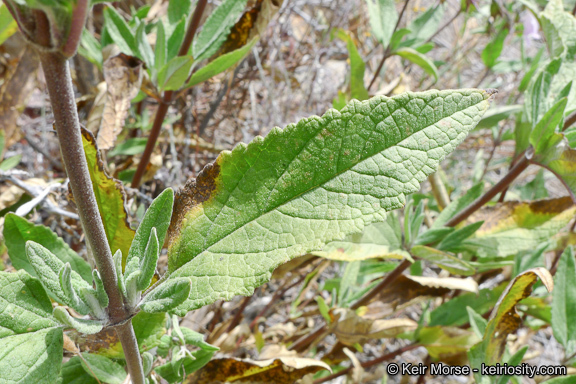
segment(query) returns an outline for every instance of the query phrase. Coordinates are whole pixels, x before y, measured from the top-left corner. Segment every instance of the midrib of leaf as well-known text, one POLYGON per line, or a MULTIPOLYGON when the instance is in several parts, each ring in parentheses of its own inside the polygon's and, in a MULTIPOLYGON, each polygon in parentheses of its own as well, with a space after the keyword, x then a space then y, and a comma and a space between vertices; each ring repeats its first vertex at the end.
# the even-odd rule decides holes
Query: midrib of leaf
MULTIPOLYGON (((217 213, 205 237, 203 249, 209 251, 212 246, 224 238, 239 230, 258 219, 264 215, 279 208, 304 195, 309 192, 322 187, 328 182, 349 171, 358 164, 363 162, 378 155, 383 151, 394 146, 401 145, 403 141, 408 140, 412 135, 438 123, 442 120, 451 117, 454 113, 461 112, 461 109, 450 114, 444 114, 430 123, 422 126, 419 130, 412 130, 409 134, 404 137, 400 136, 400 140, 382 145, 382 147, 375 148, 371 154, 364 157, 360 157, 357 161, 353 162, 334 173, 327 174, 324 178, 308 188, 300 191, 288 199, 270 206, 270 198, 276 190, 277 185, 283 178, 295 160, 299 159, 301 154, 308 149, 308 145, 316 139, 319 131, 327 129, 322 125, 315 131, 310 132, 310 137, 303 141, 300 149, 290 160, 276 181, 269 193, 264 205, 268 208, 255 214, 252 218, 234 229, 214 239, 209 243, 215 224, 222 213, 222 209, 217 213)), ((225 201, 222 205, 222 208, 226 207, 241 181, 245 178, 247 173, 255 168, 249 167, 236 182, 233 188, 231 188, 225 201)), ((395 112, 402 110, 407 113, 405 109, 406 104, 415 99, 410 97, 405 104, 399 104, 397 108, 386 116, 392 118, 397 128, 401 126, 396 119, 395 112)), ((343 144, 339 149, 338 160, 334 163, 339 164, 343 154, 347 150, 343 144)), ((260 153, 253 163, 258 163, 262 156, 267 154, 267 146, 260 151, 260 153)), ((422 109, 426 108, 433 101, 441 98, 440 94, 439 96, 426 102, 422 109)), ((366 146, 370 141, 370 138, 365 141, 361 153, 366 152, 366 146)), ((371 115, 368 115, 372 121, 374 127, 383 121, 374 121, 371 115)), ((312 120, 321 119, 313 115, 313 117, 306 119, 305 124, 312 120)), ((345 112, 343 110, 341 116, 337 119, 332 120, 331 122, 342 121, 342 116, 345 112)), ((296 124, 292 124, 284 129, 296 129, 296 124)), ((359 114, 356 110, 351 112, 353 116, 359 114)), ((466 108, 474 107, 477 103, 467 106, 466 108)), ((381 105, 389 106, 384 104, 388 98, 383 98, 384 102, 381 105)), ((348 108, 352 106, 356 108, 356 104, 350 104, 348 108)), ((293 132, 282 132, 285 134, 290 134, 293 132)), ((269 141, 268 146, 274 144, 269 141)), ((309 178, 313 179, 316 177, 312 176, 309 178)), ((374 131, 370 133, 373 135, 374 131)))

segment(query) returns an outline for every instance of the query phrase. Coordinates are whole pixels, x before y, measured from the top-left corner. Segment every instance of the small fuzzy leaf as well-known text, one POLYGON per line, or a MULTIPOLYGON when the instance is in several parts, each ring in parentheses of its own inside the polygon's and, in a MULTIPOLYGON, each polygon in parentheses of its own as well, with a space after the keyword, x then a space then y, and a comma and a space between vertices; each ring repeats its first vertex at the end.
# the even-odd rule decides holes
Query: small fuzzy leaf
MULTIPOLYGON (((206 65, 194 72, 185 86, 185 88, 188 88, 203 82, 218 74, 223 72, 237 63, 249 52, 258 40, 258 38, 253 38, 252 40, 242 47, 218 57, 206 65)), ((172 89, 168 87, 165 89, 172 89)))
POLYGON ((108 318, 107 314, 105 310, 105 306, 102 306, 99 301, 97 292, 93 289, 89 288, 82 288, 79 293, 79 296, 82 300, 90 309, 90 313, 96 318, 100 320, 107 320, 108 318))
POLYGON ((154 275, 156 268, 159 256, 159 244, 156 232, 156 228, 154 226, 151 231, 151 234, 143 256, 142 261, 140 265, 140 269, 141 273, 138 279, 137 285, 137 289, 141 291, 147 288, 150 284, 154 275))
POLYGON ((93 270, 93 280, 96 290, 97 298, 99 303, 103 308, 107 307, 109 303, 109 299, 104 287, 102 280, 101 280, 99 272, 97 270, 93 270))
POLYGON ((567 98, 564 97, 548 110, 536 125, 532 131, 530 138, 530 143, 534 148, 536 154, 540 154, 547 150, 549 146, 557 144, 557 140, 550 140, 560 135, 554 135, 559 125, 563 120, 565 108, 567 103, 567 98))
POLYGON ((55 307, 53 313, 53 315, 59 322, 67 327, 73 328, 84 334, 95 334, 101 331, 103 327, 103 322, 96 320, 89 320, 72 317, 64 307, 55 307))
POLYGON ((145 296, 140 304, 140 308, 145 312, 152 313, 167 312, 181 304, 187 299, 190 292, 191 285, 189 278, 178 278, 169 280, 161 284, 145 296))
POLYGON ((29 384, 27 383, 42 384, 53 384, 57 382, 62 363, 63 355, 63 330, 59 327, 39 330, 34 332, 10 336, 1 339, 0 358, 0 383, 29 384))
POLYGON ((366 0, 371 30, 378 42, 386 48, 391 40, 398 17, 394 0, 366 0))
POLYGON ((364 85, 365 63, 357 49, 356 45, 353 40, 346 31, 341 28, 338 28, 333 31, 334 35, 346 43, 350 61, 350 69, 351 73, 350 78, 350 94, 353 99, 361 100, 365 100, 369 98, 369 94, 364 85))
POLYGON ((39 280, 31 276, 26 272, 22 270, 15 273, 0 272, 0 338, 11 335, 36 331, 42 329, 56 326, 55 320, 52 316, 52 306, 49 298, 39 280))
POLYGON ((120 49, 123 53, 134 56, 136 55, 138 51, 134 34, 122 16, 116 11, 114 7, 106 7, 104 10, 105 27, 114 42, 120 49))
POLYGON ((59 272, 59 277, 60 287, 63 293, 68 299, 71 304, 70 306, 76 310, 81 313, 88 311, 86 304, 82 302, 79 298, 77 293, 72 284, 70 263, 65 263, 59 272))
POLYGON ((248 0, 224 0, 212 13, 205 22, 201 31, 195 36, 192 47, 192 54, 195 60, 198 61, 208 58, 218 51, 220 47, 225 41, 231 29, 234 25, 244 9, 248 0))
POLYGON ((79 273, 86 282, 91 282, 91 266, 75 252, 59 237, 47 227, 40 225, 35 225, 23 218, 9 212, 5 217, 3 234, 10 258, 13 265, 16 269, 23 269, 33 276, 36 276, 36 272, 30 263, 26 254, 26 242, 30 240, 40 244, 49 250, 59 258, 63 263, 69 262, 73 270, 79 273))
MULTIPOLYGON (((88 307, 84 305, 76 305, 66 294, 61 288, 59 276, 60 272, 64 266, 64 263, 48 250, 39 244, 29 240, 26 244, 26 252, 31 264, 34 268, 42 284, 60 303, 68 305, 72 307, 80 313, 84 315, 88 314, 88 307)), ((90 288, 90 285, 79 276, 75 271, 71 271, 71 282, 74 290, 78 291, 82 288, 90 288)))
POLYGON ((167 188, 151 204, 137 230, 129 251, 126 262, 128 262, 134 257, 138 257, 142 258, 146 251, 146 247, 150 238, 152 228, 155 226, 158 238, 159 250, 163 246, 167 230, 170 224, 170 220, 172 213, 174 198, 174 193, 171 188, 167 188))
POLYGON ((505 39, 510 31, 506 28, 502 28, 486 46, 482 53, 482 59, 487 68, 491 68, 495 65, 502 52, 505 39))
POLYGON ((204 350, 211 351, 217 351, 221 349, 210 344, 205 341, 203 335, 188 328, 184 327, 179 327, 184 337, 184 341, 186 344, 195 346, 204 350))
POLYGON ((158 74, 158 85, 160 90, 176 90, 182 87, 188 78, 194 61, 191 56, 177 56, 172 59, 161 68, 158 74))
POLYGON ((488 321, 485 319, 477 312, 471 307, 467 306, 466 309, 469 316, 469 320, 471 327, 479 338, 483 338, 488 321))

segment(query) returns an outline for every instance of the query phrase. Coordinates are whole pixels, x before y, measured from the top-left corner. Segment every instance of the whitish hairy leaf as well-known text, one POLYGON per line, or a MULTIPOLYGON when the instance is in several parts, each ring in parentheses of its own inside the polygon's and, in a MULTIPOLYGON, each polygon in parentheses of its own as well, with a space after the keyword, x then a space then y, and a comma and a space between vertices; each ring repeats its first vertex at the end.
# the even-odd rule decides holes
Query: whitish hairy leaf
POLYGON ((169 237, 169 278, 189 277, 192 283, 191 296, 176 312, 182 313, 223 298, 228 299, 238 294, 250 295, 255 287, 267 281, 273 269, 298 255, 321 248, 325 243, 362 230, 368 223, 385 220, 387 211, 399 208, 405 203, 405 196, 417 190, 420 182, 436 169, 440 161, 462 141, 488 108, 491 92, 468 89, 404 94, 393 98, 377 97, 363 102, 353 101, 341 111, 330 110, 322 117, 310 117, 284 129, 274 128, 266 138, 258 137, 249 145, 240 144, 231 152, 223 152, 214 163, 205 168, 196 180, 189 182, 176 199, 169 237))
POLYGON ((195 38, 193 42, 192 51, 195 61, 199 61, 213 55, 225 41, 231 29, 242 12, 246 4, 247 0, 224 0, 220 6, 214 11, 206 21, 202 29, 195 38))
POLYGON ((91 320, 72 317, 64 307, 55 307, 53 313, 54 317, 62 324, 68 327, 73 328, 85 334, 93 334, 97 333, 101 331, 103 327, 103 322, 95 320, 91 320))
POLYGON ((190 291, 190 283, 189 279, 183 278, 172 279, 157 287, 144 297, 140 306, 143 311, 149 313, 155 313, 166 312, 171 310, 184 302, 189 295, 190 291))

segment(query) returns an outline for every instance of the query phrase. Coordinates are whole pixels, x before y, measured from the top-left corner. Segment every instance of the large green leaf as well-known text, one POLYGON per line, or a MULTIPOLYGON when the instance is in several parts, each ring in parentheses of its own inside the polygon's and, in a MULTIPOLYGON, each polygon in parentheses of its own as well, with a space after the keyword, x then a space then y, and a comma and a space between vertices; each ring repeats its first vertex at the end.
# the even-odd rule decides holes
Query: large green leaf
POLYGON ((199 61, 203 59, 208 58, 217 52, 226 39, 231 29, 234 25, 244 9, 248 0, 225 0, 215 10, 206 21, 202 29, 194 39, 192 47, 192 54, 195 61, 199 61))
POLYGON ((490 93, 482 90, 466 89, 405 94, 390 98, 380 96, 364 102, 353 101, 341 111, 330 110, 322 117, 310 117, 283 129, 274 128, 266 138, 258 137, 249 145, 240 144, 231 152, 225 151, 194 180, 188 183, 176 199, 169 237, 169 257, 168 278, 190 277, 192 286, 190 297, 176 311, 182 313, 222 298, 229 299, 237 294, 250 295, 255 287, 267 281, 273 269, 298 255, 321 248, 326 243, 360 231, 368 224, 385 219, 387 211, 401 207, 405 202, 405 196, 417 190, 420 182, 436 169, 440 161, 462 141, 488 108, 490 93))
POLYGON ((60 372, 63 355, 63 334, 61 328, 48 328, 39 331, 6 337, 0 340, 0 383, 23 384, 35 383, 36 384, 52 384, 56 383, 60 372))
POLYGON ((35 225, 20 217, 14 214, 10 213, 6 215, 3 234, 11 261, 13 265, 16 269, 23 269, 33 276, 36 276, 36 272, 28 260, 25 249, 27 241, 32 240, 42 245, 53 253, 64 263, 68 262, 74 271, 78 272, 82 278, 88 282, 92 282, 91 267, 59 237, 47 227, 40 225, 35 225))
POLYGON ((31 332, 42 329, 56 326, 57 324, 52 315, 52 306, 50 300, 40 282, 22 269, 16 273, 0 272, 0 338, 10 335, 31 332))

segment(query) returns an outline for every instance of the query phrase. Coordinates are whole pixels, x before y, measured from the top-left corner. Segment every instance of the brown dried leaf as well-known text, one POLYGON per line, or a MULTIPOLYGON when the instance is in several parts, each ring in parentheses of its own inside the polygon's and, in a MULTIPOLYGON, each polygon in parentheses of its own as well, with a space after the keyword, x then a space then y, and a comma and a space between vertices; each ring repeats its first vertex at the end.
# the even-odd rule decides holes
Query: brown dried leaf
POLYGON ((98 101, 98 96, 88 118, 89 129, 94 132, 94 129, 97 125, 97 144, 100 149, 105 150, 113 147, 117 137, 124 125, 124 121, 127 115, 131 100, 137 95, 142 83, 143 73, 143 62, 134 57, 121 53, 104 61, 103 69, 106 86, 106 94, 98 101))
POLYGON ((282 357, 272 360, 257 361, 249 360, 239 360, 231 358, 215 359, 211 361, 201 369, 188 376, 183 383, 192 384, 202 384, 209 383, 213 384, 233 382, 237 384, 292 384, 307 375, 316 373, 321 370, 327 370, 331 371, 329 365, 317 360, 304 358, 286 357, 282 357))
POLYGON ((406 305, 416 299, 422 300, 428 297, 440 297, 451 291, 450 289, 443 287, 429 287, 421 284, 416 281, 411 279, 404 275, 400 275, 392 284, 382 291, 378 297, 379 301, 392 307, 393 308, 406 305))
POLYGON ((35 85, 35 74, 39 67, 39 62, 32 48, 21 42, 20 48, 9 49, 14 51, 10 61, 4 64, 4 70, 0 77, 0 126, 4 130, 5 136, 5 145, 6 149, 20 139, 20 130, 16 123, 20 115, 26 101, 33 92, 35 85), (23 45, 25 49, 20 49, 23 45))
POLYGON ((417 324, 414 320, 400 318, 394 319, 390 319, 372 320, 358 315, 356 311, 346 308, 337 308, 331 310, 329 315, 336 320, 332 324, 332 330, 340 342, 345 345, 352 346, 356 344, 362 344, 371 339, 386 338, 394 337, 401 333, 407 332, 417 328, 417 324))

